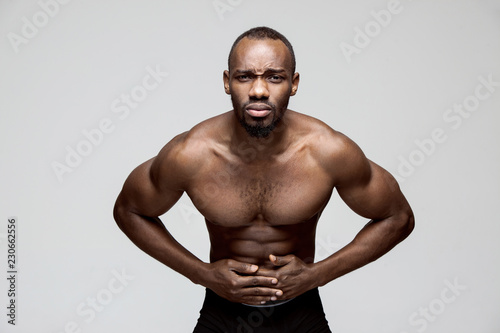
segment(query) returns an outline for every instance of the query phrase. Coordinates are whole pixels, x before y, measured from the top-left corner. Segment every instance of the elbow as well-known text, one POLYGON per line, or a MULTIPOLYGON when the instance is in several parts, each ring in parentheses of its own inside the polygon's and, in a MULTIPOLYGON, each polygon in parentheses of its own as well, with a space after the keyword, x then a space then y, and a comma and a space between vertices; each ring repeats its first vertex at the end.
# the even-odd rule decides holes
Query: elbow
POLYGON ((398 231, 400 235, 401 241, 407 238, 413 231, 415 227, 415 219, 413 213, 410 208, 409 210, 402 213, 401 213, 397 220, 398 221, 397 226, 398 231))
POLYGON ((124 224, 126 220, 126 217, 125 219, 127 209, 126 208, 119 196, 115 203, 113 210, 113 217, 116 223, 121 230, 123 230, 125 226, 124 224))
POLYGON ((122 208, 117 202, 114 207, 113 210, 113 217, 115 222, 121 230, 122 218, 121 219, 122 214, 122 208))

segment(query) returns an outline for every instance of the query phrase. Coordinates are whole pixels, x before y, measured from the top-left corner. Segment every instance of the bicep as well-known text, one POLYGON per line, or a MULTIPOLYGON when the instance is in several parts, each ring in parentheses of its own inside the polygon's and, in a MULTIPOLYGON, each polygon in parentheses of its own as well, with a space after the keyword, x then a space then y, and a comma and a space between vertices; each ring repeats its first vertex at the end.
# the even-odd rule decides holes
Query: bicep
POLYGON ((343 200, 353 211, 362 216, 371 219, 377 220, 387 218, 397 214, 408 207, 406 200, 402 194, 396 181, 392 175, 384 169, 373 162, 365 158, 365 161, 359 162, 362 164, 352 167, 352 173, 342 185, 337 187, 337 191, 343 200))
POLYGON ((393 176, 381 167, 367 158, 357 144, 345 136, 339 133, 334 150, 330 156, 330 171, 333 176, 336 189, 343 201, 356 213, 367 218, 377 220, 396 215, 402 212, 406 213, 410 211, 409 205, 401 192, 397 183, 393 176))
POLYGON ((144 216, 155 217, 162 215, 174 205, 182 195, 183 191, 175 187, 168 178, 159 174, 157 164, 158 162, 157 157, 143 163, 133 170, 127 179, 117 200, 117 206, 129 212, 144 216))

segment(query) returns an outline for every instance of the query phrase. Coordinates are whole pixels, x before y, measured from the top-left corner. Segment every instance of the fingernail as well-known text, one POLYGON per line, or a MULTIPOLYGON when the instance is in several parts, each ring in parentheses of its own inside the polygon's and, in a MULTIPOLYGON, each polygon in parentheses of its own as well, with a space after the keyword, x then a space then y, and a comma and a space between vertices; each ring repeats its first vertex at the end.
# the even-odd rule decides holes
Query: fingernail
POLYGON ((271 299, 271 301, 275 301, 278 299, 274 296, 272 296, 271 299))
POLYGON ((283 294, 283 292, 281 291, 277 291, 276 294, 278 296, 282 296, 283 294))
POLYGON ((275 261, 276 259, 276 257, 275 256, 271 254, 270 257, 271 261, 275 261))
POLYGON ((265 301, 261 301, 261 304, 265 304, 267 302, 265 301))
POLYGON ((259 267, 255 265, 251 265, 250 270, 252 271, 256 271, 258 268, 259 267))
POLYGON ((271 284, 277 284, 278 283, 277 279, 273 279, 271 282, 273 283, 271 284))

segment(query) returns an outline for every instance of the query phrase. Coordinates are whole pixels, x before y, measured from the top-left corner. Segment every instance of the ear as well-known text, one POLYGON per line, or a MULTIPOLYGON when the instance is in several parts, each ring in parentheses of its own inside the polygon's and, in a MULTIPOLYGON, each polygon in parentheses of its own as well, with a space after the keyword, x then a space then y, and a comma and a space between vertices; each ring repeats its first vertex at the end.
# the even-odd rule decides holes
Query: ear
POLYGON ((296 93, 298 89, 298 85, 300 80, 300 76, 298 72, 295 72, 292 78, 292 87, 290 96, 294 96, 296 93))
POLYGON ((225 89, 226 94, 230 94, 229 79, 229 71, 227 70, 226 69, 223 73, 224 91, 225 89))

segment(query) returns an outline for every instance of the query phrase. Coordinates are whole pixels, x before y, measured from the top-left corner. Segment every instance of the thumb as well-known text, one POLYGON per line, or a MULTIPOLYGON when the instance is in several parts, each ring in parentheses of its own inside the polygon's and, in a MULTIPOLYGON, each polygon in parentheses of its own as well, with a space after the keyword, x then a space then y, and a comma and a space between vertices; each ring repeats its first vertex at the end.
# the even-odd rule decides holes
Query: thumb
POLYGON ((283 266, 289 264, 293 257, 293 255, 281 256, 276 256, 272 254, 270 254, 269 257, 270 261, 276 266, 283 266))

